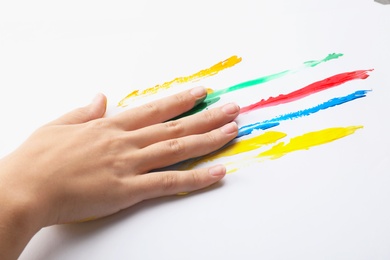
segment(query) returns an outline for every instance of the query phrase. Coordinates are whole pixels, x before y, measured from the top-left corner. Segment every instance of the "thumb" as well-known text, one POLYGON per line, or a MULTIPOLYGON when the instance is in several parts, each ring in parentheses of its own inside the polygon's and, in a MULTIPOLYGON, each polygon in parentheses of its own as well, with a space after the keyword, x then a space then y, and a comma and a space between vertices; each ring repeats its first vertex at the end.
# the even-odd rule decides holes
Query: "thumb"
POLYGON ((51 124, 78 124, 87 122, 96 119, 103 117, 106 111, 106 107, 107 99, 104 94, 98 93, 95 97, 91 103, 87 106, 78 108, 70 112, 51 122, 51 124))

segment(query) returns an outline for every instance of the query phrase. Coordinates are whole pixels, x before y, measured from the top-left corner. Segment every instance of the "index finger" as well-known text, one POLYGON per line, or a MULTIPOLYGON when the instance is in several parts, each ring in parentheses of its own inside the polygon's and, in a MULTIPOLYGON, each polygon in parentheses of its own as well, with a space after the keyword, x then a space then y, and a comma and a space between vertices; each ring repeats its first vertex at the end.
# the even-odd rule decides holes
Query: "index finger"
POLYGON ((121 128, 125 130, 133 130, 141 128, 166 121, 175 117, 191 109, 196 105, 203 101, 206 97, 207 93, 205 87, 198 87, 185 91, 159 100, 145 104, 141 106, 121 113, 110 119, 121 128))

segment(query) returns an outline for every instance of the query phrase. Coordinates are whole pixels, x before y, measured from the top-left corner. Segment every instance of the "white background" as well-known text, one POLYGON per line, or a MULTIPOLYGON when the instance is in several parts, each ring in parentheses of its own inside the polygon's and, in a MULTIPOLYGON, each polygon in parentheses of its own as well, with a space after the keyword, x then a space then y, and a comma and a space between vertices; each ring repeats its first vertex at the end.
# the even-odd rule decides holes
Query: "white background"
POLYGON ((5 155, 14 149, 37 127, 76 107, 87 104, 97 92, 104 92, 109 98, 110 113, 121 112, 114 105, 131 90, 145 88, 193 73, 234 55, 242 57, 242 63, 211 78, 192 84, 181 85, 159 96, 189 88, 197 84, 218 89, 246 80, 299 66, 303 61, 323 58, 330 52, 344 53, 343 57, 256 88, 224 96, 219 104, 233 100, 244 106, 262 97, 288 92, 337 73, 360 69, 375 69, 367 80, 351 82, 343 86, 279 108, 260 110, 238 119, 240 124, 268 119, 276 113, 298 110, 359 89, 374 89, 367 97, 302 119, 282 123, 276 130, 288 133, 288 138, 307 132, 335 126, 364 125, 363 129, 348 137, 310 150, 293 153, 281 158, 251 165, 227 176, 221 183, 206 190, 182 197, 165 198, 144 202, 111 217, 87 223, 45 228, 35 236, 22 255, 21 259, 297 259, 390 259, 390 253, 390 149, 388 116, 390 92, 390 7, 367 0, 321 1, 242 1, 156 1, 10 1, 0 0, 0 114, 1 118, 0 155, 5 155))

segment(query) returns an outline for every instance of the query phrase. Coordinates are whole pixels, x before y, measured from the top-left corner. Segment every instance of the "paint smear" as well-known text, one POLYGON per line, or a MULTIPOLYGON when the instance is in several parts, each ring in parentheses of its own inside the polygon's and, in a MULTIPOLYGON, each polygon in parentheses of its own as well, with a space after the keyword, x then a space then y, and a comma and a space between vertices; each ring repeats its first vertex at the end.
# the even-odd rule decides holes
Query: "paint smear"
MULTIPOLYGON (((209 106, 207 102, 214 100, 225 94, 235 91, 251 87, 261 84, 269 82, 269 81, 277 79, 287 75, 295 73, 302 69, 307 68, 314 67, 320 64, 343 56, 343 54, 337 53, 334 53, 326 55, 328 56, 323 59, 319 60, 308 61, 304 62, 302 66, 298 68, 284 71, 266 76, 243 82, 223 89, 212 92, 210 91, 205 100, 205 104, 196 108, 190 110, 190 111, 186 112, 185 116, 191 115, 199 112, 205 109, 209 106)), ((182 117, 185 115, 181 116, 182 117)))
POLYGON ((172 119, 173 120, 177 120, 177 119, 185 117, 199 112, 205 109, 209 106, 219 101, 220 99, 220 97, 216 97, 216 98, 201 102, 201 103, 190 110, 172 119))
POLYGON ((271 159, 276 159, 281 157, 289 153, 294 152, 300 150, 308 150, 312 147, 328 143, 352 134, 357 130, 363 128, 363 126, 351 126, 347 127, 341 127, 329 128, 314 132, 310 132, 300 136, 292 138, 289 143, 285 144, 284 142, 281 142, 270 149, 257 155, 256 157, 267 157, 271 159))
MULTIPOLYGON (((346 127, 339 127, 327 128, 322 130, 306 133, 300 136, 294 137, 286 144, 283 142, 278 143, 268 150, 264 151, 253 157, 248 159, 237 161, 228 162, 227 165, 232 165, 236 164, 247 165, 254 162, 258 162, 259 158, 273 159, 277 159, 289 153, 301 150, 309 150, 310 148, 328 143, 355 133, 356 130, 363 128, 363 126, 350 126, 346 127)), ((267 145, 270 145, 283 138, 288 135, 286 133, 273 131, 268 131, 258 136, 237 142, 231 145, 229 145, 218 151, 212 154, 199 158, 184 166, 185 169, 191 169, 203 163, 226 157, 232 156, 243 153, 255 150, 267 145)), ((231 173, 239 169, 230 167, 227 173, 231 173)))
POLYGON ((334 98, 327 101, 316 106, 306 109, 293 112, 278 116, 274 118, 267 120, 240 127, 238 134, 236 138, 251 134, 254 130, 265 130, 276 126, 280 124, 280 121, 293 120, 304 116, 308 116, 314 113, 333 107, 361 98, 366 97, 366 94, 372 90, 358 90, 353 93, 346 96, 334 98))
POLYGON ((304 62, 302 66, 298 68, 284 71, 266 76, 265 76, 247 81, 238 84, 219 90, 217 90, 207 96, 206 100, 208 99, 212 99, 218 96, 235 91, 243 89, 268 82, 282 77, 291 74, 295 73, 301 70, 301 69, 314 67, 320 64, 340 57, 344 55, 343 54, 337 53, 332 53, 323 59, 319 60, 309 61, 304 62))
POLYGON ((373 70, 359 70, 355 71, 349 72, 339 74, 332 76, 320 81, 315 82, 307 86, 287 94, 282 94, 276 97, 270 97, 267 99, 263 99, 260 101, 245 107, 241 108, 240 113, 246 113, 258 109, 265 107, 278 105, 291 102, 321 91, 341 85, 349 81, 359 79, 365 79, 369 77, 368 72, 373 70))
POLYGON ((159 85, 140 91, 141 90, 136 90, 130 93, 125 97, 119 101, 118 106, 126 107, 128 99, 134 98, 140 96, 146 96, 157 93, 158 91, 170 88, 173 84, 179 84, 191 82, 204 78, 215 75, 221 71, 228 68, 232 67, 242 61, 242 57, 232 56, 231 57, 212 66, 206 69, 201 70, 193 74, 188 76, 178 77, 172 80, 159 85))
POLYGON ((281 132, 269 131, 261 135, 244 140, 228 145, 217 151, 213 153, 194 160, 189 164, 184 167, 187 169, 191 169, 200 164, 208 161, 212 161, 219 158, 231 156, 239 154, 257 149, 265 145, 268 145, 274 143, 280 139, 286 136, 286 134, 281 132))

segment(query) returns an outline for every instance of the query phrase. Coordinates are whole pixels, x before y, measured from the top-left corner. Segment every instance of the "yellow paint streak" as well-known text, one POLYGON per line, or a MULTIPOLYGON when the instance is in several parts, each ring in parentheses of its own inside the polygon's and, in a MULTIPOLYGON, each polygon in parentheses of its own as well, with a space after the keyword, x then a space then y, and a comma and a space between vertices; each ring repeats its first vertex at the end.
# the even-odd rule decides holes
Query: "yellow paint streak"
POLYGON ((200 164, 208 161, 212 161, 219 158, 224 157, 231 156, 250 151, 257 149, 263 146, 263 145, 267 145, 273 143, 282 138, 286 136, 286 134, 281 132, 271 131, 270 131, 258 136, 237 142, 227 146, 216 152, 203 157, 193 162, 186 168, 191 169, 200 164))
POLYGON ((159 90, 166 89, 170 88, 173 84, 180 84, 189 82, 201 79, 207 77, 215 75, 221 71, 225 69, 229 68, 235 65, 240 62, 241 62, 242 58, 237 56, 233 56, 212 66, 206 69, 201 70, 193 74, 188 76, 178 77, 170 81, 155 86, 141 91, 140 90, 136 90, 130 93, 125 97, 119 101, 118 105, 123 107, 127 105, 126 103, 129 99, 134 97, 154 94, 158 92, 159 90))
POLYGON ((226 174, 230 174, 235 172, 239 169, 238 168, 234 168, 229 170, 228 170, 226 174))
POLYGON ((268 157, 271 159, 276 159, 281 157, 288 153, 300 150, 307 150, 312 147, 328 143, 352 134, 357 130, 363 128, 363 126, 351 126, 349 127, 343 127, 329 128, 314 132, 310 132, 303 135, 292 138, 289 143, 285 144, 283 141, 279 143, 268 150, 263 152, 256 156, 257 158, 262 157, 268 157))

